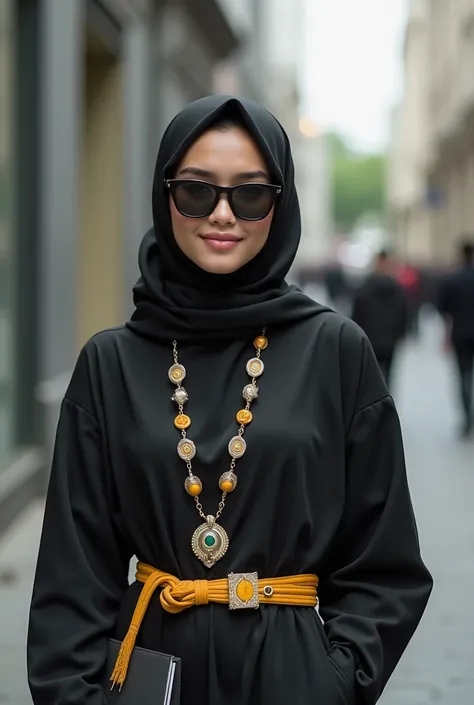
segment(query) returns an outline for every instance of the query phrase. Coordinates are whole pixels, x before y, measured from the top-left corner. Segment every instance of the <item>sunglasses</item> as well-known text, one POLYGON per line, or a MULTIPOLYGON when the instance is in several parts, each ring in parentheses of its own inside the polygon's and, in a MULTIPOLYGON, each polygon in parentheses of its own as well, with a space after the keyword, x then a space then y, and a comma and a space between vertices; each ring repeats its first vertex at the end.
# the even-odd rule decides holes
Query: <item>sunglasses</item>
POLYGON ((240 219, 250 221, 256 221, 264 219, 271 211, 282 188, 272 184, 251 182, 229 187, 222 187, 203 181, 191 179, 167 179, 165 184, 170 190, 174 204, 181 215, 191 218, 201 218, 209 216, 215 209, 222 194, 226 195, 231 209, 235 216, 240 219))

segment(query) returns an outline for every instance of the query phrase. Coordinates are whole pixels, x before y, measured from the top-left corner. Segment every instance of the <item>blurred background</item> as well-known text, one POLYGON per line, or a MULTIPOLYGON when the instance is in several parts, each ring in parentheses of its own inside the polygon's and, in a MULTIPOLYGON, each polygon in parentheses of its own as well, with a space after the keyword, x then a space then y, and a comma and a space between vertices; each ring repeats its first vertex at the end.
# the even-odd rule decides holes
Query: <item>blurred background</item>
POLYGON ((459 266, 459 244, 474 234, 474 0, 18 0, 0 1, 0 705, 31 705, 26 682, 24 648, 28 608, 58 409, 80 346, 97 330, 121 323, 131 313, 131 288, 137 277, 137 246, 151 222, 151 182, 157 147, 165 126, 186 102, 216 91, 254 98, 272 110, 285 126, 293 146, 303 221, 303 244, 289 277, 311 295, 348 315, 382 248, 389 250, 390 275, 410 304, 407 330, 397 345, 391 386, 402 418, 410 480, 425 560, 435 576, 435 590, 424 619, 382 698, 383 705, 472 705, 474 698, 474 511, 474 443, 469 434, 459 434, 462 415, 456 359, 448 341, 438 294, 442 280, 459 266))

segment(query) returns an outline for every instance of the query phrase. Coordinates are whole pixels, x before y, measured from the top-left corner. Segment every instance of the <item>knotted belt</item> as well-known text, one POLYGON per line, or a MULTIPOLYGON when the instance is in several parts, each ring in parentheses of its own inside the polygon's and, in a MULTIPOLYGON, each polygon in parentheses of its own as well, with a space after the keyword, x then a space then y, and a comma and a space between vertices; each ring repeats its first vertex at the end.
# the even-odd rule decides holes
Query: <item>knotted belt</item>
POLYGON ((264 579, 259 579, 257 573, 231 573, 227 578, 214 580, 180 580, 176 577, 140 562, 137 567, 136 580, 144 584, 134 611, 129 629, 121 646, 111 678, 113 688, 117 683, 121 688, 125 681, 131 656, 134 648, 139 629, 155 591, 161 587, 160 604, 167 613, 176 614, 194 606, 206 605, 210 603, 228 604, 230 609, 256 609, 262 604, 315 607, 318 601, 317 595, 318 577, 312 574, 306 574, 264 579))

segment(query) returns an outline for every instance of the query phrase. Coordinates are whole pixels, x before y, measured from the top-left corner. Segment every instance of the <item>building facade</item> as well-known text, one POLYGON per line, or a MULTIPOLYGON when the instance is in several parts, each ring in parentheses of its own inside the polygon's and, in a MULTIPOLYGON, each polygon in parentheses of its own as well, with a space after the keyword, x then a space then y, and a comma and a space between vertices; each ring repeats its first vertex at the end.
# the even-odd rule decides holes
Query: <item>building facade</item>
MULTIPOLYGON (((290 277, 298 281, 300 270, 316 268, 326 256, 332 231, 331 220, 330 170, 326 137, 302 112, 303 98, 303 62, 308 53, 304 48, 309 36, 305 30, 306 8, 303 0, 261 0, 261 22, 263 29, 260 40, 261 62, 263 68, 269 108, 273 111, 287 131, 291 144, 295 165, 296 183, 300 203, 302 223, 302 236, 301 243, 290 277)), ((312 73, 316 68, 309 68, 312 73)))
POLYGON ((185 102, 213 92, 216 67, 236 51, 241 41, 237 25, 221 0, 2 0, 0 8, 0 532, 34 494, 44 491, 59 409, 80 347, 98 330, 122 323, 131 311, 131 288, 137 277, 137 252, 141 237, 151 223, 151 184, 156 151, 164 127, 185 102))
POLYGON ((431 233, 434 257, 443 262, 451 262, 456 255, 456 244, 468 233, 471 237, 474 232, 474 158, 474 0, 467 0, 447 6, 438 0, 430 4, 430 47, 429 60, 432 65, 432 75, 429 96, 430 134, 430 152, 427 173, 427 185, 438 207, 431 212, 431 233))
POLYGON ((403 52, 404 64, 404 87, 403 100, 392 112, 392 140, 390 144, 388 186, 391 225, 396 235, 398 250, 411 261, 427 261, 431 256, 431 247, 429 227, 429 206, 426 196, 426 172, 429 146, 428 79, 430 70, 428 62, 429 35, 428 10, 429 4, 428 0, 418 0, 410 4, 410 12, 405 33, 403 52))
POLYGON ((474 233, 474 82, 474 0, 447 3, 442 0, 413 0, 406 31, 405 52, 405 88, 402 102, 395 112, 389 181, 389 205, 394 231, 400 251, 415 261, 437 267, 451 266, 456 256, 456 244, 468 234, 474 233))
POLYGON ((316 272, 330 259, 335 247, 332 210, 331 170, 330 152, 326 133, 310 123, 306 125, 304 118, 300 120, 300 126, 303 131, 299 141, 298 165, 301 171, 299 187, 299 192, 302 214, 302 238, 295 266, 299 270, 304 270, 311 280, 311 271, 316 272))
POLYGON ((214 90, 219 93, 230 94, 252 99, 265 104, 268 98, 266 74, 262 39, 266 31, 263 12, 264 5, 262 0, 241 0, 237 3, 232 0, 220 0, 223 6, 232 18, 239 40, 239 44, 236 50, 226 59, 222 60, 214 67, 214 90))

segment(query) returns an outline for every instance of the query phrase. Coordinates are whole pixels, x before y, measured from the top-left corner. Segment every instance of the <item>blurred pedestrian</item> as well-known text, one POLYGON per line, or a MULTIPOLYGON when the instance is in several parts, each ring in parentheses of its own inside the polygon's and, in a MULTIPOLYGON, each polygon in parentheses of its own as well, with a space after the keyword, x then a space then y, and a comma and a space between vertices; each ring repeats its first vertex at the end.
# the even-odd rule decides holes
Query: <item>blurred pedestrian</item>
POLYGON ((355 293, 352 318, 366 333, 374 350, 379 365, 388 386, 391 386, 393 363, 396 350, 400 342, 406 334, 409 320, 409 311, 407 297, 403 288, 396 280, 394 274, 394 265, 391 253, 384 248, 376 257, 374 270, 355 293))
POLYGON ((283 128, 269 112, 251 101, 213 95, 188 105, 167 128, 158 153, 153 190, 154 227, 143 237, 139 257, 141 277, 134 291, 136 311, 127 325, 97 334, 81 351, 61 412, 32 601, 28 645, 29 681, 35 705, 104 705, 101 685, 109 635, 123 642, 112 680, 127 691, 127 667, 134 644, 182 658, 181 705, 257 705, 375 703, 422 616, 433 581, 422 561, 406 475, 399 419, 365 335, 351 321, 319 304, 284 282, 300 241, 300 218, 290 146, 283 128), (129 560, 135 554, 140 560, 135 584, 127 584, 129 560))
POLYGON ((416 338, 419 336, 419 318, 421 303, 421 277, 418 269, 406 261, 401 261, 396 268, 396 276, 397 280, 405 292, 408 306, 408 332, 416 338))
POLYGON ((350 309, 350 288, 344 271, 341 263, 336 260, 329 262, 324 271, 324 283, 327 295, 329 299, 330 303, 334 310, 347 315, 350 309))
POLYGON ((473 394, 474 378, 474 241, 465 241, 460 248, 460 267, 446 278, 442 282, 439 293, 438 308, 445 321, 445 343, 447 348, 453 350, 457 364, 457 370, 463 419, 461 429, 461 437, 469 436, 474 426, 473 394))

